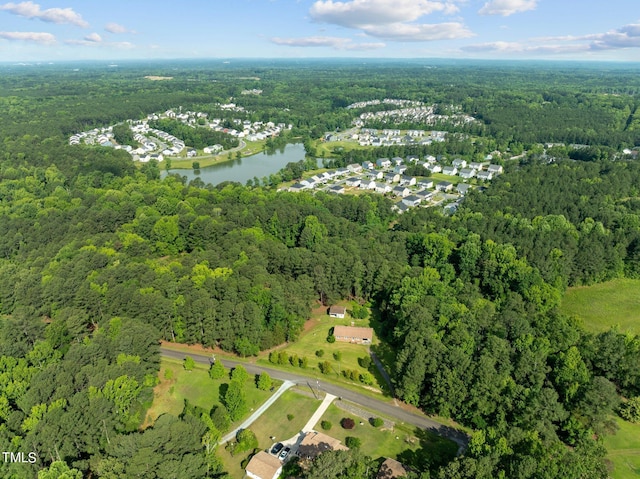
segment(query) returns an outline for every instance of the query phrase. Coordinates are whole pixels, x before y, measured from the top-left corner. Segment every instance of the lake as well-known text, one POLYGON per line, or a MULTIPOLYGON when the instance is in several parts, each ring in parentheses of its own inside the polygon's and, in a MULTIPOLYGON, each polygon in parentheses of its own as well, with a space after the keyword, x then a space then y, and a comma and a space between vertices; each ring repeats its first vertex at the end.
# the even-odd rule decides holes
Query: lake
MULTIPOLYGON (((216 185, 225 181, 232 181, 244 184, 250 179, 257 177, 261 179, 279 171, 289 163, 303 160, 305 156, 304 148, 302 143, 293 143, 269 153, 264 152, 237 160, 228 161, 203 168, 197 173, 189 169, 172 169, 168 173, 176 173, 182 176, 187 176, 187 182, 199 177, 205 184, 216 185)), ((162 178, 166 176, 168 172, 162 171, 162 178)))

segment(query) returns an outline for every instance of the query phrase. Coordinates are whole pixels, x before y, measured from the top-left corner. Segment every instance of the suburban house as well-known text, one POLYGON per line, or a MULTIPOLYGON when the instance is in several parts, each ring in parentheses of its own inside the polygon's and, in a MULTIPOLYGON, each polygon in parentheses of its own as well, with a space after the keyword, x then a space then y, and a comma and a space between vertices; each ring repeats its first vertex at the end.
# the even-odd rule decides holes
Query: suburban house
POLYGON ((402 164, 403 163, 403 159, 400 157, 396 157, 392 158, 392 163, 397 166, 402 164))
POLYGON ((452 166, 456 167, 457 168, 464 168, 467 166, 467 162, 464 160, 459 158, 452 160, 452 166))
POLYGON ((429 179, 424 179, 417 182, 417 186, 421 187, 422 188, 433 188, 434 186, 433 180, 429 179))
POLYGON ((456 190, 459 194, 464 195, 468 192, 467 191, 471 188, 471 185, 464 183, 459 183, 456 188, 456 190))
POLYGON ((444 175, 453 176, 457 175, 458 171, 456 167, 452 166, 447 166, 442 169, 442 172, 444 175))
POLYGON ((357 173, 362 171, 363 167, 362 165, 353 163, 355 164, 351 164, 347 165, 347 169, 352 172, 357 173))
POLYGON ((411 155, 407 157, 407 161, 413 163, 418 163, 419 161, 419 157, 414 155, 411 155))
POLYGON ((361 181, 361 179, 356 177, 352 178, 348 178, 345 182, 346 185, 352 187, 356 187, 360 185, 361 181))
POLYGON ((384 178, 387 183, 396 183, 400 181, 400 175, 396 173, 386 173, 388 174, 384 175, 384 178))
POLYGON ((402 203, 410 207, 415 207, 419 205, 422 200, 421 198, 416 195, 411 195, 407 196, 402 199, 402 203))
POLYGON ((494 174, 499 174, 503 173, 503 168, 501 165, 491 164, 490 164, 487 171, 488 171, 494 174))
POLYGON ((474 169, 477 171, 479 171, 483 170, 483 164, 481 163, 476 162, 472 162, 469 164, 469 168, 474 169))
POLYGON ((411 192, 410 191, 409 189, 403 186, 398 186, 393 189, 393 194, 397 196, 404 197, 402 198, 409 196, 411 192))
POLYGON ((346 308, 347 307, 334 305, 330 307, 329 311, 329 315, 330 317, 339 318, 344 318, 346 313, 346 308))
POLYGON ((407 476, 407 471, 403 465, 399 462, 391 458, 387 458, 381 465, 377 475, 376 474, 376 479, 395 479, 407 476))
POLYGON ((465 168, 460 170, 459 175, 460 177, 465 179, 469 179, 475 176, 476 174, 476 170, 467 168, 465 168))
POLYGON ((364 344, 371 344, 373 336, 373 329, 371 328, 348 326, 335 326, 333 334, 337 341, 364 344))
POLYGON ((330 450, 348 450, 348 448, 342 444, 340 440, 334 438, 320 432, 310 431, 305 436, 301 442, 298 449, 297 455, 303 459, 312 460, 314 459, 323 452, 330 450))
POLYGON ((453 187, 452 183, 445 181, 441 181, 443 182, 439 182, 436 186, 436 190, 446 192, 452 191, 453 187))
POLYGON ((358 188, 368 190, 372 190, 376 189, 377 184, 375 181, 371 180, 362 180, 358 188))
POLYGON ((395 173, 402 174, 407 170, 407 166, 405 165, 399 164, 401 165, 396 165, 393 170, 394 172, 395 173))
POLYGON ((330 187, 329 187, 327 191, 331 193, 338 194, 344 194, 345 190, 344 186, 342 185, 335 185, 330 187))
POLYGON ((428 191, 424 189, 415 193, 415 195, 419 197, 423 201, 431 199, 433 197, 434 193, 433 191, 428 191))
POLYGON ((372 169, 374 168, 374 164, 370 161, 366 161, 362 163, 362 167, 365 169, 372 169))
POLYGON ((400 180, 400 184, 403 185, 407 185, 412 186, 416 185, 417 181, 415 177, 407 176, 401 176, 400 180))
POLYGON ((487 171, 479 171, 476 176, 480 180, 487 181, 491 180, 493 175, 491 172, 487 171))
POLYGON ((442 171, 442 167, 440 165, 436 164, 431 164, 426 168, 432 173, 438 173, 442 171))
POLYGON ((391 191, 392 190, 391 186, 385 183, 375 183, 375 187, 374 188, 377 193, 387 193, 391 191))
POLYGON ((308 188, 308 186, 300 184, 301 183, 297 183, 292 185, 287 189, 291 192, 298 192, 302 191, 307 188, 308 188))
POLYGON ((249 478, 256 479, 275 479, 279 477, 282 471, 282 462, 276 457, 271 455, 264 451, 260 451, 252 457, 246 467, 246 473, 249 478))
POLYGON ((376 166, 380 168, 387 168, 391 166, 391 160, 390 160, 387 158, 381 158, 376 160, 376 166))

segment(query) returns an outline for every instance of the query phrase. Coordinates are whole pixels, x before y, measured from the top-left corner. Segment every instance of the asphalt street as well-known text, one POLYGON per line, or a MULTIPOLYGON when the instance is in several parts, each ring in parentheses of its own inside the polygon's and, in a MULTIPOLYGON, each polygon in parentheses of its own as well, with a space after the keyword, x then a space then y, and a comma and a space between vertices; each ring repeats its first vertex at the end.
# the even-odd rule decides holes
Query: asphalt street
MULTIPOLYGON (((382 414, 400 421, 432 432, 455 442, 460 446, 459 452, 467 446, 469 439, 465 433, 448 426, 439 423, 423 415, 416 414, 393 404, 387 403, 336 385, 319 381, 314 378, 253 364, 224 359, 218 359, 229 369, 241 364, 251 374, 258 374, 264 371, 268 373, 272 378, 284 381, 290 381, 299 385, 306 385, 313 390, 318 389, 382 414)), ((208 355, 189 353, 189 354, 165 348, 161 348, 161 352, 164 357, 183 360, 185 356, 190 355, 197 363, 210 364, 212 357, 208 355)))

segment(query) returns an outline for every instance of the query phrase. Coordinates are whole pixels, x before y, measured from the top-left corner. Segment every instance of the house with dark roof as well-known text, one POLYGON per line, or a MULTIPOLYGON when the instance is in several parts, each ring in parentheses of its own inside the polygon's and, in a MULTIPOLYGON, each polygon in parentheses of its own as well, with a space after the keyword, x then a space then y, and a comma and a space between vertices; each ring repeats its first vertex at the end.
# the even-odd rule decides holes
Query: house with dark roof
POLYGON ((437 191, 447 192, 452 191, 453 187, 452 183, 445 181, 441 181, 443 182, 439 182, 436 186, 437 191))
POLYGON ((422 199, 416 195, 410 195, 406 197, 405 197, 401 200, 404 204, 410 207, 415 207, 419 205, 421 203, 422 199))
POLYGON ((456 190, 459 194, 464 195, 466 194, 471 187, 471 185, 464 183, 460 183, 456 186, 456 190))

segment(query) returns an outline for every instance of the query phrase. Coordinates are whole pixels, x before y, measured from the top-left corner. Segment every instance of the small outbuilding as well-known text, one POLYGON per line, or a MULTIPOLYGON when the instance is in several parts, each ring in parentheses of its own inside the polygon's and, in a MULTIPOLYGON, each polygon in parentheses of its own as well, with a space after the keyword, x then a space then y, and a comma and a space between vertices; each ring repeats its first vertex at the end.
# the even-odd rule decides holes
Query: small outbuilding
POLYGON ((342 306, 334 305, 329 308, 329 315, 330 317, 339 318, 344 318, 346 313, 346 307, 342 306))

